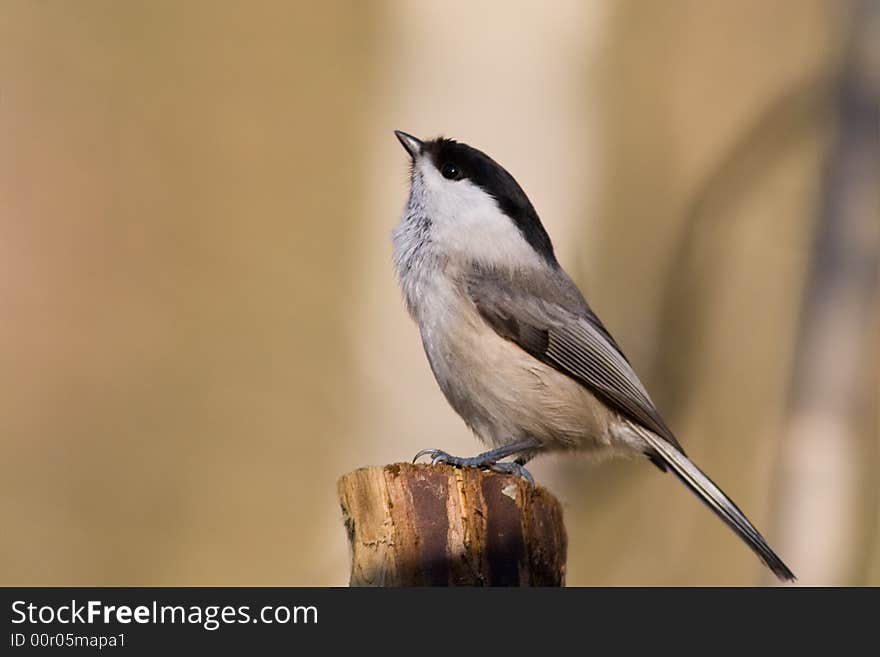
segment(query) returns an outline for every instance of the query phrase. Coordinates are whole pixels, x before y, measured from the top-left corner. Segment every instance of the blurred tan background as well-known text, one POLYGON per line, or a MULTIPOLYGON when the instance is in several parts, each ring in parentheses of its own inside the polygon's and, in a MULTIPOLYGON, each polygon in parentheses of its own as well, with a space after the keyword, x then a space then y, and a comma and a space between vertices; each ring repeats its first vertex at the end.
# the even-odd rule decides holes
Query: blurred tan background
MULTIPOLYGON (((423 446, 469 455, 480 448, 437 389, 399 296, 390 261, 390 232, 407 197, 407 159, 391 130, 456 137, 488 152, 516 175, 540 213, 561 258, 636 366, 690 455, 745 509, 805 584, 880 584, 878 363, 880 352, 877 90, 880 86, 877 3, 828 0, 464 2, 81 2, 5 0, 0 12, 0 585, 344 585, 349 561, 334 488, 338 475, 362 465, 407 460, 423 446)), ((531 471, 564 501, 570 540, 569 585, 769 584, 758 560, 676 481, 640 461, 601 464, 545 458, 531 471)))

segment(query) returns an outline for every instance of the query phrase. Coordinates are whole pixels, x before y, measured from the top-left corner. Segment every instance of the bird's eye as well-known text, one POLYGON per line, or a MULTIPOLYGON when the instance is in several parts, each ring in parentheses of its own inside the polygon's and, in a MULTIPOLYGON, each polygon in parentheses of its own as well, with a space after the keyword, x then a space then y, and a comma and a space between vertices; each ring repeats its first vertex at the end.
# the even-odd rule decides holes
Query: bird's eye
POLYGON ((455 164, 447 162, 441 168, 441 173, 445 179, 454 180, 460 178, 460 170, 455 164))

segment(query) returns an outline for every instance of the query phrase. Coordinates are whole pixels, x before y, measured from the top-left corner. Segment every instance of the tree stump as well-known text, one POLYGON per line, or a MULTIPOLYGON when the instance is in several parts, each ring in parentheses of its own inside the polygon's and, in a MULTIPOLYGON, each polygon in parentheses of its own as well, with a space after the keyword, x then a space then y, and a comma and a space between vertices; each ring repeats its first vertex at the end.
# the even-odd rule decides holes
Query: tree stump
POLYGON ((445 465, 401 464, 362 468, 341 477, 338 483, 338 492, 351 549, 351 586, 564 586, 567 541, 559 501, 543 487, 531 487, 523 478, 472 469, 459 469, 445 465))

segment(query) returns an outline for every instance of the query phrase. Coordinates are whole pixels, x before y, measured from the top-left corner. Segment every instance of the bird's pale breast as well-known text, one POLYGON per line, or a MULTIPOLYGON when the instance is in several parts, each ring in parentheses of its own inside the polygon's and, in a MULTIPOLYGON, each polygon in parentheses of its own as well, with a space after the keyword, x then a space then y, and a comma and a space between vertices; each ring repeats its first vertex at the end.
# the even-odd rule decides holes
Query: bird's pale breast
POLYGON ((433 283, 429 294, 425 294, 418 310, 424 347, 437 381, 452 406, 479 437, 488 445, 497 446, 533 437, 541 441, 544 449, 578 449, 592 451, 606 451, 616 444, 614 427, 620 423, 616 414, 596 399, 589 390, 573 379, 542 363, 511 342, 499 336, 480 316, 475 306, 462 290, 456 290, 454 280, 439 276, 433 283))

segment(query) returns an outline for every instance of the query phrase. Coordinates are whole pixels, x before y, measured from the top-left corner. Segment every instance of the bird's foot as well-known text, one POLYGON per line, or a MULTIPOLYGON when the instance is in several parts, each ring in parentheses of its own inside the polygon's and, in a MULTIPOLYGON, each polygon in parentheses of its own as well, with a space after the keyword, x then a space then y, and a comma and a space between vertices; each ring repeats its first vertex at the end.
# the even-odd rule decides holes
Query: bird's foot
POLYGON ((472 457, 459 457, 451 455, 443 450, 435 449, 423 449, 414 456, 413 461, 415 463, 420 458, 426 455, 430 457, 432 464, 446 464, 461 468, 489 468, 497 462, 496 458, 482 454, 472 457))
POLYGON ((535 484, 533 477, 519 462, 499 462, 499 456, 491 451, 472 457, 459 457, 451 455, 440 449, 423 449, 414 456, 413 460, 414 464, 421 456, 429 455, 433 465, 440 464, 447 464, 459 468, 470 468, 485 469, 504 474, 508 474, 523 477, 533 488, 535 484))

